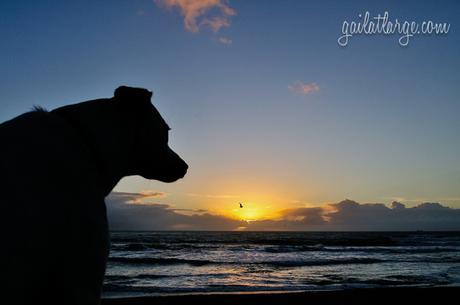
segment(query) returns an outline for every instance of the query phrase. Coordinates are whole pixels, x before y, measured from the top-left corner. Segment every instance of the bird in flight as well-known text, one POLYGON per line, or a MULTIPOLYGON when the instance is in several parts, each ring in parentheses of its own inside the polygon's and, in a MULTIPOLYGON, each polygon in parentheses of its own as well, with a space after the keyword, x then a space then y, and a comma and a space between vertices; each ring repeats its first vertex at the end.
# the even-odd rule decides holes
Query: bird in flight
POLYGON ((239 204, 240 208, 243 208, 243 206, 241 202, 239 204))

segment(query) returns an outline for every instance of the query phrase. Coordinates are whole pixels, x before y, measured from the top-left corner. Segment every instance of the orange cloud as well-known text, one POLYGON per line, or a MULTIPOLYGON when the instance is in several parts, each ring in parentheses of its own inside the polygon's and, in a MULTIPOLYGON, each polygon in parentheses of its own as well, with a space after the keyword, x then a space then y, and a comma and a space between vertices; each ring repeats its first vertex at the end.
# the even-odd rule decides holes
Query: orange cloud
POLYGON ((149 190, 145 190, 138 193, 124 192, 118 192, 116 193, 118 197, 126 199, 126 202, 130 204, 145 204, 143 200, 145 199, 156 198, 162 198, 167 196, 167 193, 163 192, 149 190))
POLYGON ((287 87, 292 92, 296 94, 304 95, 305 96, 311 93, 316 92, 320 90, 320 87, 315 82, 311 83, 304 83, 300 81, 297 81, 287 87))
POLYGON ((153 0, 158 6, 169 9, 176 8, 179 10, 184 19, 184 25, 186 30, 194 33, 199 32, 200 28, 204 26, 209 27, 214 33, 218 32, 221 28, 231 26, 230 17, 236 15, 236 11, 228 5, 227 0, 153 0))
POLYGON ((167 193, 163 192, 148 190, 144 190, 139 193, 144 199, 149 198, 155 198, 162 197, 166 197, 167 193))

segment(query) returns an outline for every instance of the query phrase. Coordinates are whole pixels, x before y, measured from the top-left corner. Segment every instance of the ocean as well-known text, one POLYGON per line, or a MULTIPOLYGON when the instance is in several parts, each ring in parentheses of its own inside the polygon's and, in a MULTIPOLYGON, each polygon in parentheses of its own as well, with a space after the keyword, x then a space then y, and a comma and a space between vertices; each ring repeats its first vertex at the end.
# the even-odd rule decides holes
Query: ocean
POLYGON ((460 286, 460 232, 188 232, 111 232, 111 252, 106 273, 103 297, 117 297, 193 293, 232 292, 330 290, 367 287, 404 286, 460 286))

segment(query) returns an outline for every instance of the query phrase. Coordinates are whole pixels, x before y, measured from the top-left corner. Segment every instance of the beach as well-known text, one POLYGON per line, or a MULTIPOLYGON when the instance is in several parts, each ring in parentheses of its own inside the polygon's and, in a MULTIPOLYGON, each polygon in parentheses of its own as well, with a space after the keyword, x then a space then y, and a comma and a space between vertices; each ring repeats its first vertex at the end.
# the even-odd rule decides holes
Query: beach
POLYGON ((192 304, 209 305, 213 304, 223 305, 228 304, 251 305, 267 305, 284 304, 295 305, 299 304, 330 305, 344 305, 351 304, 355 305, 396 304, 455 304, 460 292, 460 287, 413 287, 409 288, 370 288, 354 289, 334 291, 315 291, 283 293, 243 293, 221 294, 200 294, 157 296, 125 298, 103 299, 101 305, 161 305, 192 304))

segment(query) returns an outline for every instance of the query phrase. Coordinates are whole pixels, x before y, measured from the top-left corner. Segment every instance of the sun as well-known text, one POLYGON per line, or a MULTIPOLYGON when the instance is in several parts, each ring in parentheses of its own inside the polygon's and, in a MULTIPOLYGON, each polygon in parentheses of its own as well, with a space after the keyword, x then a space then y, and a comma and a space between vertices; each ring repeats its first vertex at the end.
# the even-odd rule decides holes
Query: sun
POLYGON ((243 203, 243 207, 237 207, 232 209, 230 213, 226 213, 229 217, 240 220, 248 222, 266 219, 273 215, 272 211, 266 207, 257 205, 253 203, 247 202, 248 203, 243 203))
POLYGON ((237 214, 240 219, 248 222, 256 220, 258 220, 263 217, 261 211, 256 208, 246 208, 244 207, 237 210, 237 214))

